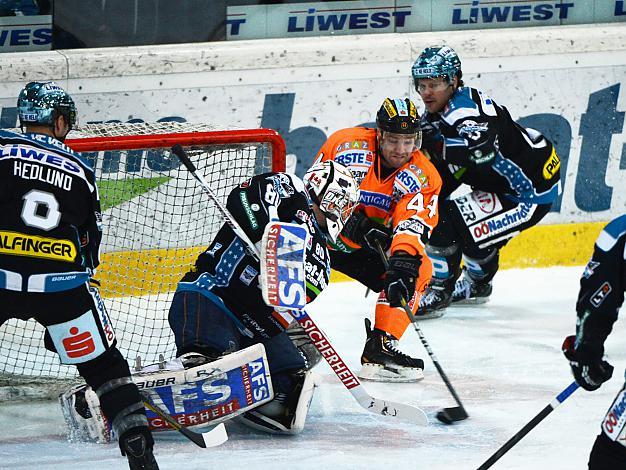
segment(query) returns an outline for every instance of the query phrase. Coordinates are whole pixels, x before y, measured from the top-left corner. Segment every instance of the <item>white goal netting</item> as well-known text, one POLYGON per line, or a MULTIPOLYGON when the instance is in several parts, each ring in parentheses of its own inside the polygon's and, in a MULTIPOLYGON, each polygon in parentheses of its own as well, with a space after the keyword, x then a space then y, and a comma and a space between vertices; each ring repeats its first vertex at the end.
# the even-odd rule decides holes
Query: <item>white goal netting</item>
MULTIPOLYGON (((233 186, 258 173, 284 170, 284 144, 278 134, 270 130, 219 131, 205 125, 168 122, 153 123, 88 125, 70 134, 66 143, 89 160, 96 171, 103 213, 104 234, 101 246, 102 262, 96 276, 117 336, 119 348, 131 364, 140 355, 144 364, 156 362, 160 353, 168 359, 174 356, 175 346, 167 321, 169 305, 178 280, 189 269, 196 257, 209 243, 222 223, 221 217, 191 175, 170 151, 172 145, 180 143, 223 202, 233 186)), ((0 327, 0 399, 25 395, 38 397, 53 396, 70 381, 78 379, 75 367, 60 365, 57 355, 43 348, 44 329, 34 321, 10 320, 0 327)))

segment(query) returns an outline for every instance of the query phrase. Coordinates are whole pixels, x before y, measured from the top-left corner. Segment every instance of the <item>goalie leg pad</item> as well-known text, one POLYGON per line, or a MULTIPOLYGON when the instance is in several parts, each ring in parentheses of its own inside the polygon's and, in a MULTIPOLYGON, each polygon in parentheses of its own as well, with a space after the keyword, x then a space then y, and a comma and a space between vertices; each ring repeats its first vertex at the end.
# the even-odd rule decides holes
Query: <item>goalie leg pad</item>
POLYGON ((69 440, 72 442, 90 442, 107 443, 111 441, 111 427, 110 422, 106 419, 101 410, 99 401, 95 392, 87 384, 81 384, 73 387, 59 395, 59 400, 64 417, 69 430, 69 440))
MULTIPOLYGON (((269 368, 263 345, 259 344, 186 369, 180 359, 147 366, 138 371, 133 371, 132 379, 142 393, 147 393, 157 405, 181 424, 188 427, 218 424, 272 400, 274 395, 269 368)), ((74 441, 109 442, 111 438, 111 425, 102 412, 96 393, 87 385, 79 385, 58 396, 70 433, 70 439, 74 441)), ((151 431, 166 431, 172 428, 151 410, 145 409, 151 431)), ((196 364, 203 362, 193 359, 196 364)))
MULTIPOLYGON (((257 344, 242 350, 228 354, 217 359, 191 368, 185 368, 181 359, 189 364, 193 363, 198 364, 197 358, 190 362, 188 355, 161 365, 157 364, 146 367, 133 375, 133 379, 142 392, 148 394, 154 403, 182 425, 190 427, 218 424, 271 400, 274 396, 267 358, 262 344, 257 344)), ((150 410, 146 410, 150 430, 170 430, 170 425, 150 410)))
POLYGON ((296 374, 292 389, 289 393, 277 392, 275 399, 268 403, 245 413, 238 418, 239 422, 251 428, 272 434, 293 435, 301 433, 304 427, 316 385, 314 372, 310 371, 296 374))

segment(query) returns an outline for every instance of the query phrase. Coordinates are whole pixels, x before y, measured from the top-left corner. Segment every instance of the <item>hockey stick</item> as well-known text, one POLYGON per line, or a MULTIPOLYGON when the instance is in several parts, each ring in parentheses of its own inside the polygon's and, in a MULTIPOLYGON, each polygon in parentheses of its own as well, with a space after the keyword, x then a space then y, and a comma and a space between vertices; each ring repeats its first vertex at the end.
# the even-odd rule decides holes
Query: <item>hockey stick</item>
POLYGON ((195 444, 202 448, 213 447, 220 445, 228 440, 228 437, 223 423, 219 424, 211 430, 201 433, 193 431, 179 423, 167 413, 160 409, 154 402, 148 394, 142 392, 142 397, 144 401, 144 405, 156 414, 173 428, 195 444))
MULTIPOLYGON (((406 299, 401 298, 401 305, 410 320, 424 347, 427 351, 440 376, 457 404, 457 406, 445 408, 437 412, 436 418, 445 424, 449 424, 466 419, 469 417, 458 396, 441 366, 420 328, 416 319, 408 305, 406 299)), ((381 245, 376 241, 377 248, 386 269, 388 268, 388 258, 381 245)))
MULTIPOLYGON (((337 353, 326 336, 309 315, 303 310, 287 310, 290 314, 303 328, 317 349, 344 385, 362 407, 368 411, 380 415, 397 417, 419 425, 428 425, 428 420, 424 411, 418 407, 376 398, 369 395, 358 379, 337 353)), ((174 145, 172 150, 199 183, 205 192, 221 213, 225 221, 234 232, 247 246, 250 253, 259 261, 259 251, 223 204, 219 200, 202 175, 198 174, 195 166, 190 160, 183 148, 179 145, 174 145)))
POLYGON ((477 470, 485 470, 489 468, 535 427, 557 407, 578 389, 579 385, 574 381, 565 389, 551 402, 544 408, 533 418, 517 433, 510 439, 487 460, 477 470))

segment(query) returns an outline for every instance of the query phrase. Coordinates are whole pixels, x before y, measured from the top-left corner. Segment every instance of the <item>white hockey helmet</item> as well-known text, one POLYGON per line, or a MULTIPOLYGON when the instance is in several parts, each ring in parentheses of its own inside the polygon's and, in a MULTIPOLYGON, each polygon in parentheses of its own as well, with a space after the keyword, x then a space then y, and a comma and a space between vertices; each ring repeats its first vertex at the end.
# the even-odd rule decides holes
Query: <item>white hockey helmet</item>
POLYGON ((336 241, 346 222, 359 202, 360 195, 359 186, 349 169, 331 160, 315 164, 306 172, 303 179, 306 187, 313 201, 320 209, 327 219, 327 233, 332 242, 336 241))

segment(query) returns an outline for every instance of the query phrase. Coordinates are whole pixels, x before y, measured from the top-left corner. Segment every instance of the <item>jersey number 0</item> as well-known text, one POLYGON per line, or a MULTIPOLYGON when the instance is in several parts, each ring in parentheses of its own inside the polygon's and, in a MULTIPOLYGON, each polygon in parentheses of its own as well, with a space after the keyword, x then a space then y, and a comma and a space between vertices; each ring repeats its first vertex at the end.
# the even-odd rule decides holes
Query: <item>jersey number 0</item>
POLYGON ((32 190, 23 196, 24 203, 22 208, 21 217, 24 223, 28 226, 37 228, 48 231, 57 227, 61 218, 61 213, 59 210, 59 204, 54 194, 38 190, 32 190))

